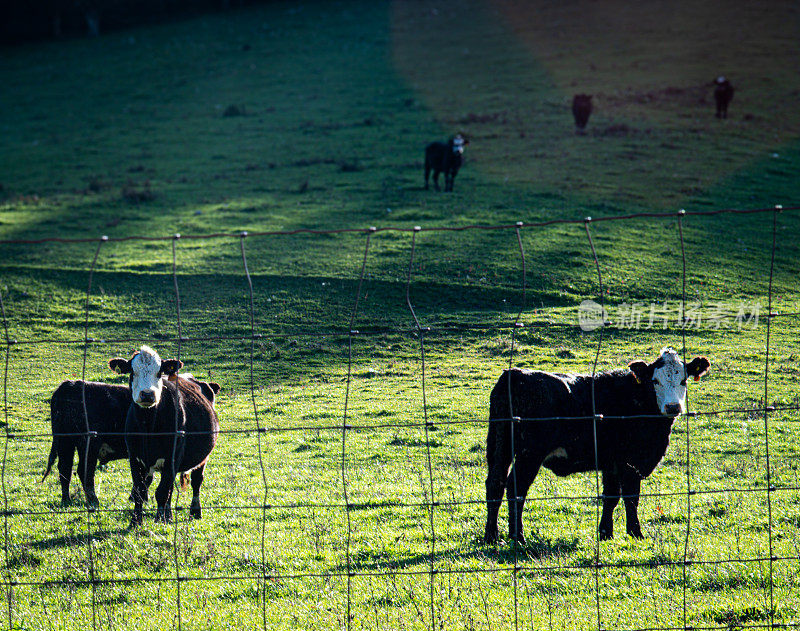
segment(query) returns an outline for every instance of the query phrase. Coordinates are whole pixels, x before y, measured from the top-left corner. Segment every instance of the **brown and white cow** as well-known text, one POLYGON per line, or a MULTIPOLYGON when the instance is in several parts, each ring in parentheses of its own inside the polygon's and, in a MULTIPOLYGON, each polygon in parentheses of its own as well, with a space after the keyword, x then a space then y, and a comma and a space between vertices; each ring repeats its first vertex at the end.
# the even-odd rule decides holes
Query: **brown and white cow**
POLYGON ((171 499, 175 477, 179 472, 184 483, 190 472, 193 495, 189 514, 198 520, 201 516, 200 493, 206 463, 216 443, 219 425, 214 406, 214 397, 219 390, 218 384, 178 378, 177 373, 183 364, 178 359, 162 360, 156 352, 147 346, 142 346, 130 359, 114 358, 109 361, 109 367, 117 373, 130 375, 130 402, 125 425, 125 438, 128 451, 133 483, 134 508, 132 524, 142 524, 142 505, 147 497, 147 477, 159 471, 161 476, 155 495, 157 504, 156 521, 170 522, 172 518, 171 499))

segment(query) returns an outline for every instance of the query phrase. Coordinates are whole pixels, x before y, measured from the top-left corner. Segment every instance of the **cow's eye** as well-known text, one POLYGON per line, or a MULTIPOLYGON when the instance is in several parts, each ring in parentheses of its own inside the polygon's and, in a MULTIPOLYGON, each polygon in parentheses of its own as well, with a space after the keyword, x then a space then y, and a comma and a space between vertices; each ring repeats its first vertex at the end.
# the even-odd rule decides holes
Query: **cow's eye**
POLYGON ((685 380, 687 379, 683 379, 680 383, 680 385, 685 386, 686 386, 687 381, 685 380))
POLYGON ((652 379, 652 383, 656 385, 660 385, 660 383, 658 379, 654 378, 652 379))

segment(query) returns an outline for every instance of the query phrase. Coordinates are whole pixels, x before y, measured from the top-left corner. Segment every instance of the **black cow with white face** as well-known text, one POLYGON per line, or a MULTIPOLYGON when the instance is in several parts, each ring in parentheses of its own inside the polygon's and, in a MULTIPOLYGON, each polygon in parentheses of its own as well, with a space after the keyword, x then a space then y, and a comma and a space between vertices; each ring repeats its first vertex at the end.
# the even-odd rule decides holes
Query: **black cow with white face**
POLYGON ((178 378, 177 373, 183 364, 177 359, 162 360, 155 351, 144 345, 128 359, 114 358, 109 361, 110 368, 116 372, 130 375, 130 402, 125 425, 125 438, 128 451, 134 490, 134 509, 132 524, 142 523, 142 506, 147 497, 146 479, 157 471, 161 473, 161 479, 155 493, 157 505, 156 521, 170 522, 172 517, 171 498, 175 477, 179 472, 184 483, 190 471, 193 494, 189 515, 197 519, 201 518, 200 489, 203 481, 204 467, 216 443, 219 426, 213 403, 219 388, 218 384, 178 378))
POLYGON ((457 134, 446 143, 440 142, 434 142, 428 145, 425 150, 425 190, 429 188, 429 176, 433 170, 433 180, 436 191, 440 190, 438 180, 440 173, 444 172, 445 182, 445 192, 452 192, 455 178, 463 162, 462 154, 468 141, 463 135, 457 134))
POLYGON ((486 481, 487 518, 484 537, 487 544, 498 541, 498 514, 504 491, 508 488, 509 532, 512 539, 524 544, 522 513, 527 492, 542 465, 560 476, 598 470, 603 474, 603 506, 599 529, 600 539, 610 539, 613 533, 613 509, 624 496, 627 534, 642 538, 638 514, 640 482, 652 473, 667 451, 671 430, 676 417, 684 412, 688 377, 697 380, 709 370, 710 362, 701 355, 685 365, 675 350, 665 347, 654 362, 634 361, 625 369, 591 375, 562 374, 514 369, 505 371, 490 394, 490 422, 487 440, 488 475, 486 481), (594 386, 594 410, 592 404, 592 382, 594 386), (594 411, 602 418, 594 420, 594 411))
POLYGON ((716 105, 716 118, 727 118, 727 113, 728 107, 734 96, 734 88, 728 79, 723 76, 718 76, 714 82, 714 97, 716 105))

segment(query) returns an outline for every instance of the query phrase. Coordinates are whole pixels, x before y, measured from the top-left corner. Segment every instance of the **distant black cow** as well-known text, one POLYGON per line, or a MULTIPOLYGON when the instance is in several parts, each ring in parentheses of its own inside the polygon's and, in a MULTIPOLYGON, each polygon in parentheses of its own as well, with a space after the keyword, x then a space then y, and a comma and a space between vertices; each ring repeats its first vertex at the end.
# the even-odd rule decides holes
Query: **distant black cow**
POLYGON ((425 150, 425 189, 429 188, 429 175, 432 170, 435 189, 440 190, 438 182, 439 173, 443 172, 445 177, 445 192, 453 191, 454 179, 462 164, 462 155, 468 140, 459 133, 446 143, 436 142, 429 144, 425 150))
POLYGON ((572 111, 576 126, 579 132, 582 132, 586 126, 592 110, 592 95, 578 94, 574 96, 572 104, 572 111))
POLYGON ((729 80, 722 76, 718 76, 714 83, 715 87, 714 92, 714 96, 716 104, 716 118, 727 118, 727 112, 728 106, 732 99, 734 94, 734 89, 729 80))
POLYGON ((625 369, 591 375, 558 374, 514 369, 503 373, 490 395, 490 423, 487 441, 488 476, 486 482, 487 519, 484 540, 489 544, 498 540, 498 514, 504 491, 508 486, 509 532, 512 539, 524 544, 522 520, 523 505, 529 488, 542 464, 559 476, 595 470, 603 472, 603 509, 598 531, 601 539, 611 538, 613 533, 612 513, 620 498, 624 497, 627 533, 635 537, 642 537, 637 511, 641 480, 649 476, 665 455, 674 419, 685 410, 686 377, 698 378, 708 371, 710 364, 706 357, 697 357, 685 365, 673 349, 665 348, 653 364, 635 360, 625 369), (595 411, 603 417, 596 421, 596 452, 592 401, 592 380, 594 384, 595 411))
POLYGON ((130 375, 130 402, 125 425, 125 434, 133 483, 134 509, 132 524, 142 524, 142 508, 147 492, 146 479, 157 471, 161 471, 161 479, 155 493, 157 505, 156 521, 170 522, 172 517, 171 499, 175 477, 180 472, 182 484, 187 482, 187 472, 191 472, 192 498, 189 515, 197 519, 201 519, 200 491, 206 462, 216 443, 219 426, 212 399, 219 389, 217 384, 177 378, 176 374, 183 364, 177 359, 162 360, 156 352, 143 345, 130 359, 114 358, 109 361, 109 367, 119 373, 130 375))

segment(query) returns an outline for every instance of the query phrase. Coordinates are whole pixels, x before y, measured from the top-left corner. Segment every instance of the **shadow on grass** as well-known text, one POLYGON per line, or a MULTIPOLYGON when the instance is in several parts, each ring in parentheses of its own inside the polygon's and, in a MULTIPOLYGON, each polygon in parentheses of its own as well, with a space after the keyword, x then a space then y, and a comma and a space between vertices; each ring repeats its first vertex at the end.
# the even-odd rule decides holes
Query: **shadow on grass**
MULTIPOLYGON (((448 560, 463 560, 475 559, 483 561, 491 559, 501 564, 514 565, 515 556, 513 544, 504 544, 498 547, 484 545, 481 539, 475 539, 469 549, 452 548, 448 550, 440 550, 432 556, 428 554, 417 554, 405 557, 400 557, 389 560, 374 559, 364 563, 356 558, 349 568, 340 564, 336 571, 361 571, 402 570, 419 565, 426 565, 434 562, 448 560)), ((571 554, 579 550, 580 542, 577 537, 566 538, 562 537, 551 538, 536 537, 517 549, 516 560, 536 560, 571 554)))
MULTIPOLYGON (((37 550, 47 550, 82 546, 86 546, 89 541, 89 537, 88 533, 79 533, 81 534, 67 535, 45 539, 28 544, 29 548, 37 550)), ((129 526, 116 529, 98 530, 91 532, 91 540, 93 544, 110 538, 116 535, 122 535, 128 533, 133 529, 129 526)))

